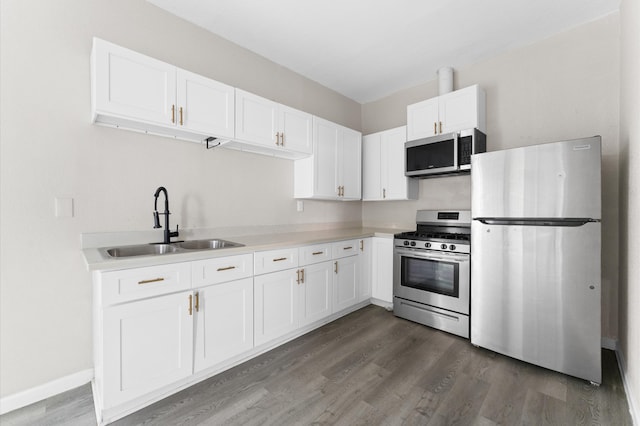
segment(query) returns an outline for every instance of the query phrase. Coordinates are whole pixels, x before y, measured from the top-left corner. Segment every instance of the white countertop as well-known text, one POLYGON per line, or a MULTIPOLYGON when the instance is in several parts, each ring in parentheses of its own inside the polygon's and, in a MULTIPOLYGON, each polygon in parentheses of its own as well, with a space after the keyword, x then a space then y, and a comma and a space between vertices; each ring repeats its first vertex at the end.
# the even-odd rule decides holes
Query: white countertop
POLYGON ((288 247, 300 246, 352 239, 372 237, 392 238, 395 233, 401 232, 405 229, 361 228, 328 229, 309 231, 248 235, 232 237, 223 236, 219 238, 243 244, 243 247, 208 250, 198 250, 170 254, 137 256, 118 258, 113 258, 105 254, 104 249, 118 246, 112 245, 100 248, 84 248, 83 253, 88 270, 92 271, 125 269, 206 259, 288 247))

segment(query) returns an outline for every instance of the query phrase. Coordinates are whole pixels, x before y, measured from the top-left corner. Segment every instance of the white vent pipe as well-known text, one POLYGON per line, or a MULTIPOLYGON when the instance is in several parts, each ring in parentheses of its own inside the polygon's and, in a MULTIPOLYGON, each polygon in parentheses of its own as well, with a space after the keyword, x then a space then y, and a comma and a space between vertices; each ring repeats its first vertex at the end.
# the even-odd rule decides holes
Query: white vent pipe
POLYGON ((453 91, 453 68, 449 67, 442 67, 437 70, 439 88, 439 92, 438 90, 439 96, 453 91))

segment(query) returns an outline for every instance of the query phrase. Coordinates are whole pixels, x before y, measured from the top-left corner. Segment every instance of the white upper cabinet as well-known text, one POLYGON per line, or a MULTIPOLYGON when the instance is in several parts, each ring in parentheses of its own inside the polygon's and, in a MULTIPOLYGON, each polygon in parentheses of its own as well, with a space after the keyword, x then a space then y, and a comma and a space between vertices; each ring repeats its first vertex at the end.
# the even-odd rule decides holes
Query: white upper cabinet
POLYGON ((363 200, 367 201, 384 200, 398 200, 417 199, 418 193, 418 180, 407 178, 404 173, 405 165, 405 158, 406 126, 396 128, 364 136, 362 148, 363 154, 363 200))
POLYGON ((169 64, 99 39, 94 38, 91 57, 92 77, 92 120, 96 123, 181 139, 200 142, 209 137, 226 139, 234 137, 234 88, 202 76, 178 68, 169 64))
POLYGON ((407 106, 407 140, 414 140, 435 135, 472 128, 476 128, 486 133, 485 93, 477 84, 466 88, 451 92, 441 96, 407 106))
POLYGON ((361 133, 321 118, 313 117, 313 128, 314 140, 312 157, 296 161, 294 167, 294 198, 310 198, 332 200, 361 200, 361 133))
POLYGON ((236 88, 236 117, 235 130, 236 140, 223 146, 223 147, 293 159, 306 157, 312 154, 312 115, 283 105, 242 90, 236 88))
POLYGON ((177 125, 196 132, 207 135, 217 135, 221 137, 234 138, 234 91, 232 87, 194 73, 177 68, 177 125))

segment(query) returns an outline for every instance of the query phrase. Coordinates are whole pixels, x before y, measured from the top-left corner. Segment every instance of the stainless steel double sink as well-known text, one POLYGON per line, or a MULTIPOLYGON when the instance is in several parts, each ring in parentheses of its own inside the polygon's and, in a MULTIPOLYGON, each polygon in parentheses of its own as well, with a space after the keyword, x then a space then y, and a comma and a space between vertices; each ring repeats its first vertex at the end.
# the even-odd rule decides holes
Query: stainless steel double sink
POLYGON ((245 246, 242 244, 220 239, 203 239, 201 240, 196 240, 177 242, 168 244, 158 243, 125 246, 102 249, 105 254, 109 257, 116 258, 139 256, 151 256, 202 250, 214 250, 227 248, 240 247, 245 246))

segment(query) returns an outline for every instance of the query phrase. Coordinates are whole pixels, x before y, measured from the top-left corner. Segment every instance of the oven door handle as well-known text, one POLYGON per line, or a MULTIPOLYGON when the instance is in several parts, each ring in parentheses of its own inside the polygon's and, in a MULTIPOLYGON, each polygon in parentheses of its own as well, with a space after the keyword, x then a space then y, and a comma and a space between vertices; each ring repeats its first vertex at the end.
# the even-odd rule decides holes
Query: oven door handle
POLYGON ((418 258, 430 260, 451 261, 468 262, 470 256, 467 254, 447 254, 444 256, 436 256, 432 254, 426 253, 421 250, 415 250, 397 249, 395 253, 401 256, 405 255, 405 256, 409 257, 418 258))

